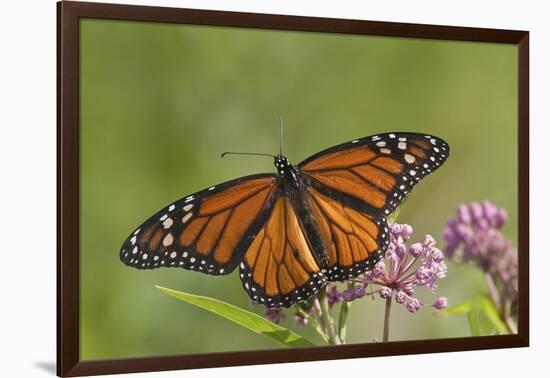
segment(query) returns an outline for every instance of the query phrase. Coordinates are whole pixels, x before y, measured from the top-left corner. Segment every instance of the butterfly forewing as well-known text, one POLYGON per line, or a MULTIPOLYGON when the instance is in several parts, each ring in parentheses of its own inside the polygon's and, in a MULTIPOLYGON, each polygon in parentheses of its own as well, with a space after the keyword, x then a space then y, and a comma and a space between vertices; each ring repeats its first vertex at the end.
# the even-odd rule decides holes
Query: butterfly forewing
POLYGON ((308 242, 291 202, 284 196, 280 196, 276 201, 269 219, 256 235, 255 239, 246 252, 240 267, 240 276, 245 290, 253 301, 261 303, 269 307, 288 307, 297 302, 308 299, 326 284, 326 279, 309 247, 308 242))
POLYGON ((300 171, 309 179, 310 184, 320 192, 360 210, 367 212, 371 217, 387 216, 394 210, 417 182, 443 164, 449 153, 449 146, 441 139, 430 135, 410 133, 386 133, 360 139, 327 149, 307 159, 299 164, 300 171))
POLYGON ((121 248, 120 257, 125 264, 142 269, 151 269, 164 266, 171 267, 179 267, 215 275, 228 274, 235 268, 242 259, 244 252, 269 214, 273 205, 276 191, 276 176, 271 174, 264 174, 245 177, 210 188, 186 197, 164 208, 148 220, 130 235, 121 248))

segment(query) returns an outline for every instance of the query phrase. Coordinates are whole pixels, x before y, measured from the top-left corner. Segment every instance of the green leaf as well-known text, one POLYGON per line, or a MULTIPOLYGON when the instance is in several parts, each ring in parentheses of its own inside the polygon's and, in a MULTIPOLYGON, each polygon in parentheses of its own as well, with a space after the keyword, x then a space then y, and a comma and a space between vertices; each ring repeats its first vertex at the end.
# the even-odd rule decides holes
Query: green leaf
POLYGON ((479 307, 481 311, 487 319, 497 330, 501 334, 508 334, 509 332, 507 327, 503 320, 501 319, 499 311, 493 301, 486 297, 484 297, 479 299, 479 307))
POLYGON ((480 330, 480 325, 476 307, 475 303, 477 298, 472 298, 472 299, 457 305, 448 308, 441 311, 440 314, 442 316, 449 316, 466 315, 469 323, 470 331, 472 336, 479 336, 481 331, 480 330))
POLYGON ((234 322, 254 332, 265 336, 288 347, 310 347, 315 346, 315 344, 285 328, 273 323, 254 313, 216 299, 191 294, 166 288, 156 285, 156 288, 169 295, 209 311, 234 322))
POLYGON ((459 304, 442 310, 439 314, 442 316, 452 316, 468 314, 470 312, 472 307, 471 300, 459 304))
POLYGON ((472 336, 477 336, 483 334, 493 334, 495 329, 500 334, 508 334, 509 332, 504 322, 501 318, 498 309, 493 302, 493 301, 486 296, 480 295, 460 304, 454 306, 441 311, 440 315, 447 316, 466 315, 469 323, 472 336), (483 318, 479 318, 481 314, 483 318))
POLYGON ((467 315, 471 333, 472 336, 479 336, 481 335, 480 324, 478 314, 478 310, 477 312, 474 308, 473 310, 469 311, 467 315))

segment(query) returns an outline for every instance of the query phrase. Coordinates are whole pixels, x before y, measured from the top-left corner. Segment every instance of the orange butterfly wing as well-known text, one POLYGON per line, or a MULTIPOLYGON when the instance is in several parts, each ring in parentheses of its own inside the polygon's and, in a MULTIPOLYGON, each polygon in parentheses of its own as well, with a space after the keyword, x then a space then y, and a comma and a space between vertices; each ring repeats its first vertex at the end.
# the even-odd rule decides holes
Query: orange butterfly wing
POLYGON ((385 219, 376 219, 363 212, 356 210, 320 193, 312 188, 308 188, 308 206, 319 231, 328 254, 328 263, 324 273, 329 281, 342 281, 364 273, 372 269, 389 245, 389 236, 388 229, 385 219))
POLYGON ((151 269, 161 267, 178 267, 215 275, 228 274, 235 268, 242 259, 244 252, 252 242, 255 235, 270 213, 275 198, 277 177, 271 174, 262 174, 242 178, 218 185, 186 197, 161 210, 142 225, 126 240, 121 249, 120 258, 125 264, 141 269, 151 269))
POLYGON ((329 281, 339 281, 351 278, 371 269, 389 245, 389 234, 385 216, 389 215, 420 180, 443 164, 449 155, 449 147, 446 142, 434 136, 409 133, 387 133, 364 138, 327 149, 307 159, 299 164, 300 173, 308 179, 307 198, 308 206, 328 254, 328 262, 325 274, 329 281))
POLYGON ((299 301, 308 299, 326 284, 326 278, 313 255, 296 213, 288 198, 281 195, 276 201, 270 217, 257 234, 254 241, 247 250, 240 266, 240 276, 245 290, 253 301, 261 303, 269 307, 287 307, 299 301))
POLYGON ((390 214, 410 191, 414 185, 424 177, 438 168, 448 157, 449 147, 446 142, 434 136, 409 133, 388 133, 360 139, 325 150, 307 159, 299 164, 300 172, 310 179, 310 184, 323 193, 337 196, 342 200, 350 203, 372 216, 385 216, 390 214))

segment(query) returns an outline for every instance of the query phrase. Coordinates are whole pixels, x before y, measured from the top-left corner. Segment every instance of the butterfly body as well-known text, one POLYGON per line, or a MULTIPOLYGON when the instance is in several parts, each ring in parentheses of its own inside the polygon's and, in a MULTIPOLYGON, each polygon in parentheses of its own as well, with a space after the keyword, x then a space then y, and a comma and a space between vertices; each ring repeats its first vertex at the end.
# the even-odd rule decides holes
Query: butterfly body
POLYGON ((321 268, 325 268, 328 264, 328 253, 320 231, 311 216, 311 210, 308 205, 308 194, 305 189, 310 186, 308 180, 302 175, 297 167, 290 163, 286 157, 280 155, 275 158, 275 166, 278 171, 278 186, 285 197, 289 199, 296 213, 300 226, 304 229, 310 249, 316 258, 318 263, 321 268))
POLYGON ((420 179, 439 167, 448 158, 449 146, 442 140, 433 136, 410 133, 389 133, 362 138, 324 150, 296 165, 291 164, 285 156, 277 155, 274 162, 277 174, 257 174, 230 181, 187 196, 163 209, 148 220, 131 235, 122 246, 120 256, 123 263, 141 269, 151 269, 161 267, 178 267, 214 275, 226 275, 238 267, 243 287, 252 300, 270 307, 286 307, 309 298, 330 281, 342 281, 370 271, 390 244, 386 218, 398 205, 420 179))

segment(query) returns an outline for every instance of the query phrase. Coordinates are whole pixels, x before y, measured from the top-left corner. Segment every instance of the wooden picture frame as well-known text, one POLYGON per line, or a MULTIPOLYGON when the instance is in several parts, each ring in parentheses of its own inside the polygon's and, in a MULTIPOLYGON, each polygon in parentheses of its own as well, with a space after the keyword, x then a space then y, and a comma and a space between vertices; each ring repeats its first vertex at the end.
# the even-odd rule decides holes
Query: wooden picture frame
POLYGON ((519 31, 339 19, 170 8, 64 1, 57 3, 58 29, 57 76, 58 80, 57 199, 57 375, 62 376, 74 376, 152 371, 334 359, 460 351, 496 348, 525 347, 529 345, 529 42, 529 32, 519 31), (375 36, 420 38, 445 40, 487 42, 516 45, 518 49, 518 101, 517 105, 518 123, 518 216, 519 290, 518 333, 511 335, 347 345, 299 349, 234 352, 176 356, 92 361, 80 360, 79 351, 79 109, 79 21, 84 18, 174 23, 282 30, 327 32, 375 36))

